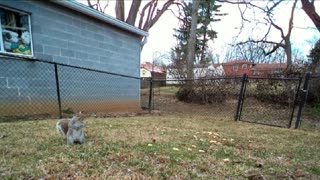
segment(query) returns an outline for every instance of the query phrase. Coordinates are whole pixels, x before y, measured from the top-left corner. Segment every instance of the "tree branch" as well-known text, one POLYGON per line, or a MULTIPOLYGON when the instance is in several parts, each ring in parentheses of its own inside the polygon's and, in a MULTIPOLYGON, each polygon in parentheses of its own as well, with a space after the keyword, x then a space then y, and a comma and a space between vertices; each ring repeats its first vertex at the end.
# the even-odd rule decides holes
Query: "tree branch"
POLYGON ((144 18, 145 12, 148 7, 152 5, 153 1, 151 1, 145 5, 142 9, 141 11, 139 23, 138 27, 141 29, 142 29, 142 26, 144 18))
POLYGON ((116 3, 115 8, 116 14, 116 18, 122 21, 124 21, 124 15, 125 17, 124 12, 125 8, 124 5, 124 0, 117 0, 116 3))
POLYGON ((174 4, 174 0, 168 0, 163 6, 161 10, 157 10, 157 12, 155 16, 154 17, 150 17, 152 18, 147 22, 145 22, 143 29, 143 30, 148 31, 158 20, 165 11, 173 4, 174 4))
POLYGON ((320 33, 320 15, 318 14, 317 14, 314 4, 314 0, 311 1, 311 2, 308 0, 301 0, 302 6, 302 8, 304 11, 309 17, 312 21, 316 27, 319 33, 320 33))
POLYGON ((132 3, 131 7, 130 8, 128 16, 126 20, 127 23, 131 25, 134 25, 136 21, 136 19, 138 12, 140 6, 142 1, 140 0, 133 0, 132 3))

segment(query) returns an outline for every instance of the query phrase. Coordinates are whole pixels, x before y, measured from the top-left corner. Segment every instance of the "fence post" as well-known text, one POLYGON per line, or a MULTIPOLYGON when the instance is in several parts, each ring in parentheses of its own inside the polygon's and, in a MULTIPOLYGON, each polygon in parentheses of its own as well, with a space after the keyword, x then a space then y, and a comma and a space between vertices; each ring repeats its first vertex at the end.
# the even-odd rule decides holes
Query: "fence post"
POLYGON ((307 73, 305 77, 305 80, 303 88, 301 91, 301 100, 299 106, 299 108, 296 121, 295 128, 296 129, 300 126, 301 122, 301 116, 302 110, 306 101, 308 91, 309 81, 311 76, 310 73, 307 73))
POLYGON ((243 102, 244 93, 244 89, 247 78, 247 74, 245 74, 247 73, 243 74, 241 87, 240 92, 238 99, 237 109, 235 117, 235 121, 241 120, 240 119, 240 114, 241 114, 240 110, 242 110, 242 107, 241 106, 243 105, 242 100, 243 102))
POLYGON ((288 128, 291 128, 292 123, 295 109, 296 103, 297 105, 298 97, 302 81, 302 77, 300 77, 299 80, 299 82, 295 96, 295 97, 292 110, 290 118, 288 125, 287 129, 288 128))
POLYGON ((55 74, 56 88, 58 101, 59 117, 60 118, 62 118, 61 101, 60 92, 59 78, 58 73, 58 68, 56 63, 54 64, 55 74))
POLYGON ((148 105, 149 113, 151 113, 152 107, 151 109, 152 103, 152 99, 153 85, 153 80, 151 77, 150 82, 149 88, 150 86, 149 93, 149 100, 148 105))

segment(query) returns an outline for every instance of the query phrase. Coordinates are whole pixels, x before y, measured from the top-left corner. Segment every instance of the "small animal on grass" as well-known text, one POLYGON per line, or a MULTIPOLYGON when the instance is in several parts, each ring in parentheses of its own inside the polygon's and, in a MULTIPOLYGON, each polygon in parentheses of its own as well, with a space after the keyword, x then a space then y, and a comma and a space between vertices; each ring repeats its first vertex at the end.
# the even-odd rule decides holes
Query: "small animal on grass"
POLYGON ((83 121, 85 117, 81 112, 79 112, 70 119, 60 119, 56 124, 56 126, 57 132, 61 134, 66 137, 67 141, 67 144, 71 144, 78 143, 82 144, 85 142, 85 138, 83 129, 84 125, 84 121, 83 121))

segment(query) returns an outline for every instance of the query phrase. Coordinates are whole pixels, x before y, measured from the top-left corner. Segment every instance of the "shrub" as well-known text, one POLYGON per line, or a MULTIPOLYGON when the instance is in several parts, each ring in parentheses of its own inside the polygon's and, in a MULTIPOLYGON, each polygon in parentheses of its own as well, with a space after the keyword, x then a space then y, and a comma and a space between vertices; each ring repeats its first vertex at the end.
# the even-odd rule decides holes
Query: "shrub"
POLYGON ((190 88, 182 87, 176 92, 176 96, 179 101, 188 102, 192 102, 192 98, 195 96, 195 92, 194 92, 193 88, 190 88))
POLYGON ((256 89, 253 91, 251 95, 257 99, 263 102, 275 103, 283 105, 288 105, 293 103, 294 99, 295 91, 296 89, 294 84, 288 83, 281 81, 264 80, 262 81, 258 81, 256 85, 256 89))

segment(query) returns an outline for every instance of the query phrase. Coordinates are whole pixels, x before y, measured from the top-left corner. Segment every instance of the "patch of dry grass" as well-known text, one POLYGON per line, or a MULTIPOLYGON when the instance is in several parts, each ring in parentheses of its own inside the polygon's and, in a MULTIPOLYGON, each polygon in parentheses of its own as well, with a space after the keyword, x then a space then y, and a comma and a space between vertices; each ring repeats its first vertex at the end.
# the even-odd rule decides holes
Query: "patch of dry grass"
POLYGON ((64 177, 82 179, 118 178, 129 179, 191 179, 215 179, 232 178, 239 179, 264 177, 270 179, 297 178, 303 179, 320 178, 320 135, 318 131, 308 131, 278 128, 252 124, 235 122, 214 117, 174 115, 148 116, 124 118, 107 118, 101 119, 97 118, 87 119, 85 128, 86 138, 86 144, 80 145, 68 146, 63 138, 56 133, 55 126, 56 120, 4 122, 0 124, 0 179, 35 178, 59 179, 64 177))

